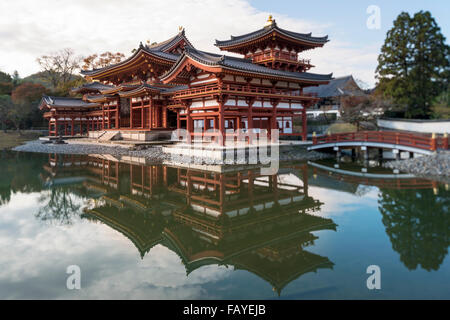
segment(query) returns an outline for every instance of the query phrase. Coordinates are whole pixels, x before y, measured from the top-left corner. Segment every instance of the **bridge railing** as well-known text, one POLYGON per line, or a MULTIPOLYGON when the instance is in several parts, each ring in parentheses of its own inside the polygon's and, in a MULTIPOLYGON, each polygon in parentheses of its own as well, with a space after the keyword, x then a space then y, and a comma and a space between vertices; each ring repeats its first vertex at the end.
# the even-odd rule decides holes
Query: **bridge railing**
POLYGON ((448 149, 448 136, 441 137, 429 136, 408 133, 384 131, 359 131, 361 132, 345 133, 341 133, 317 137, 313 137, 313 145, 330 143, 345 142, 370 142, 385 143, 406 146, 427 150, 448 149))

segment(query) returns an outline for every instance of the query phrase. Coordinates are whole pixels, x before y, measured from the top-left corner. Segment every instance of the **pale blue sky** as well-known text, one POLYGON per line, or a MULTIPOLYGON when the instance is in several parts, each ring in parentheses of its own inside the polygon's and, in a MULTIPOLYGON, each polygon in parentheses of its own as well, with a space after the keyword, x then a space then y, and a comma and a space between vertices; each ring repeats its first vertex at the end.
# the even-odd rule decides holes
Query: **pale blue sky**
POLYGON ((263 0, 126 0, 85 0, 69 1, 47 0, 0 1, 0 69, 11 74, 16 69, 22 77, 40 70, 35 58, 66 48, 72 48, 76 54, 85 56, 106 51, 122 52, 128 57, 141 41, 163 41, 177 34, 179 26, 183 26, 189 39, 198 49, 214 52, 220 52, 213 44, 215 39, 229 39, 230 35, 238 35, 254 31, 263 27, 269 14, 273 15, 280 27, 302 33, 312 32, 316 36, 328 34, 331 41, 322 48, 301 53, 303 58, 310 58, 315 67, 310 72, 326 74, 331 73, 336 77, 352 74, 371 86, 375 84, 375 69, 377 65, 377 57, 387 31, 398 14, 403 10, 413 13, 422 10, 430 10, 446 36, 450 36, 450 5, 448 0, 410 1, 403 0, 381 1, 349 0, 345 1, 263 0), (381 11, 381 29, 369 30, 366 26, 368 15, 365 11, 369 5, 378 5, 381 11))
POLYGON ((332 26, 327 30, 331 40, 336 39, 342 39, 355 42, 355 45, 360 44, 367 44, 375 42, 383 42, 387 31, 392 27, 393 21, 402 11, 406 11, 412 14, 421 10, 429 10, 441 28, 444 35, 448 38, 450 31, 450 1, 446 0, 431 0, 427 1, 411 0, 348 0, 340 1, 322 0, 318 1, 288 0, 275 1, 271 0, 249 0, 250 4, 254 7, 260 10, 277 12, 288 16, 292 18, 312 20, 317 22, 330 23, 332 26), (381 30, 369 30, 366 26, 366 21, 368 17, 366 10, 369 5, 375 5, 381 8, 381 30))
MULTIPOLYGON (((431 0, 427 1, 411 0, 348 0, 340 1, 322 0, 318 1, 288 0, 275 1, 271 0, 249 0, 250 4, 256 9, 285 15, 293 19, 308 20, 317 23, 328 24, 323 30, 330 37, 330 45, 334 42, 345 42, 352 48, 367 51, 367 48, 372 48, 378 55, 387 32, 393 26, 393 22, 402 11, 408 11, 411 15, 421 10, 430 11, 440 27, 442 32, 447 39, 447 44, 450 33, 450 0, 431 0), (371 30, 366 27, 366 22, 369 16, 366 11, 371 4, 380 7, 381 17, 381 28, 377 30, 371 30)), ((369 75, 358 74, 357 67, 353 76, 361 78, 370 85, 374 85, 369 75)), ((367 60, 365 66, 369 71, 375 68, 377 63, 372 59, 373 63, 367 60)), ((308 32, 311 30, 297 30, 301 32, 308 32)), ((341 74, 334 72, 337 76, 341 74)))

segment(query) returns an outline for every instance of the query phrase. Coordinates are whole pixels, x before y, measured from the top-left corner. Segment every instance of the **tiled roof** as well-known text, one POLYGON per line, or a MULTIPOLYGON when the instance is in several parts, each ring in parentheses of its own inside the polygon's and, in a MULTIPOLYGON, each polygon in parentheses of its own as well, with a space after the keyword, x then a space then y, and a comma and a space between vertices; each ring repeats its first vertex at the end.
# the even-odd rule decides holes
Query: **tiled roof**
POLYGON ((86 83, 78 87, 72 89, 72 92, 91 91, 100 91, 112 88, 115 86, 105 84, 98 82, 89 82, 91 83, 86 83))
POLYGON ((95 75, 103 72, 126 64, 131 61, 142 52, 145 52, 156 57, 173 62, 177 60, 180 55, 172 54, 157 50, 153 50, 145 47, 141 43, 138 50, 134 54, 128 58, 116 64, 110 65, 103 68, 99 68, 90 70, 82 70, 81 73, 86 76, 95 75))
POLYGON ((162 78, 166 77, 176 69, 178 65, 184 58, 186 56, 204 65, 222 67, 222 68, 266 75, 301 80, 324 81, 329 81, 333 74, 317 74, 305 72, 293 72, 273 69, 252 63, 251 60, 206 52, 190 48, 186 48, 184 53, 166 74, 162 78))
POLYGON ((139 84, 119 84, 121 85, 113 86, 112 86, 101 91, 102 94, 112 94, 117 92, 122 91, 132 90, 137 88, 141 85, 139 84))
POLYGON ((317 93, 320 98, 330 97, 334 97, 346 95, 364 95, 363 89, 362 91, 359 87, 353 79, 352 75, 336 78, 332 80, 327 84, 321 85, 317 87, 308 87, 304 89, 304 93, 317 93))
POLYGON ((222 41, 216 40, 215 45, 219 47, 226 47, 240 44, 265 36, 274 32, 274 31, 293 39, 311 43, 314 44, 325 44, 328 40, 328 36, 320 37, 314 37, 309 33, 299 33, 286 30, 278 27, 274 20, 274 22, 271 25, 250 33, 239 36, 231 36, 231 39, 222 41))
POLYGON ((59 97, 49 96, 44 95, 41 104, 44 103, 52 107, 71 107, 75 108, 86 107, 91 107, 99 105, 95 103, 90 103, 85 101, 80 98, 63 97, 59 97))
POLYGON ((103 94, 99 94, 101 95, 87 95, 85 99, 91 102, 102 102, 106 101, 117 98, 113 95, 103 94))
POLYGON ((90 75, 94 75, 119 66, 124 65, 135 58, 141 51, 145 52, 155 57, 174 62, 178 59, 180 55, 166 52, 171 48, 177 43, 181 40, 185 40, 186 47, 193 48, 192 44, 189 41, 185 35, 184 29, 173 37, 165 41, 152 45, 146 45, 144 46, 141 41, 138 49, 132 56, 116 64, 101 68, 90 70, 82 70, 81 73, 88 76, 90 75))
POLYGON ((143 84, 138 86, 134 89, 133 90, 125 91, 118 92, 119 96, 123 97, 132 96, 136 94, 145 93, 143 92, 150 93, 159 93, 164 90, 164 88, 153 86, 145 83, 143 84))
POLYGON ((163 91, 164 93, 168 92, 172 92, 180 90, 184 90, 189 88, 188 85, 178 85, 173 87, 167 88, 166 87, 163 91))
POLYGON ((148 49, 154 51, 158 51, 167 52, 167 50, 171 49, 174 45, 178 43, 179 41, 184 40, 186 44, 186 47, 190 47, 193 48, 193 46, 189 41, 185 35, 185 33, 184 28, 183 30, 173 37, 169 39, 162 42, 151 45, 145 46, 147 50, 148 49))

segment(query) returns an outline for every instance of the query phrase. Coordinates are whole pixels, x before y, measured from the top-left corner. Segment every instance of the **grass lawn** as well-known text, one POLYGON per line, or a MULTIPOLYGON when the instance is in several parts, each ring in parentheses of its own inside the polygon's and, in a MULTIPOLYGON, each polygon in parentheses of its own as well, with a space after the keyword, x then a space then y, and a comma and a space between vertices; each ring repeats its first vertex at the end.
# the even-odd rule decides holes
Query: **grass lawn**
POLYGON ((329 132, 330 130, 331 134, 349 132, 356 132, 357 130, 356 126, 349 123, 333 123, 329 128, 329 132))
POLYGON ((34 140, 38 138, 38 137, 42 135, 40 132, 23 130, 20 133, 16 131, 7 131, 6 133, 2 131, 0 131, 0 149, 9 149, 22 144, 27 141, 34 140))

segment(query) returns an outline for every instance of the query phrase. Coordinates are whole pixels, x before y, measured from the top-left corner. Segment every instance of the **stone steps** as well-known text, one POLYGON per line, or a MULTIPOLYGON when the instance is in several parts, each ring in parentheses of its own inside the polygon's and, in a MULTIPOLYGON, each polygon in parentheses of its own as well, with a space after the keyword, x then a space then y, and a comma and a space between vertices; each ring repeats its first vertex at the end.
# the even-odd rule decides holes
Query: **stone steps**
POLYGON ((100 142, 105 142, 113 140, 114 138, 118 133, 117 131, 104 131, 106 132, 99 136, 97 140, 100 142))

